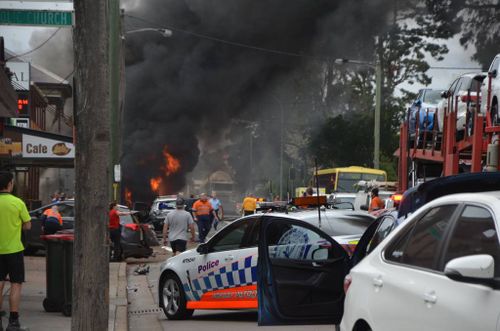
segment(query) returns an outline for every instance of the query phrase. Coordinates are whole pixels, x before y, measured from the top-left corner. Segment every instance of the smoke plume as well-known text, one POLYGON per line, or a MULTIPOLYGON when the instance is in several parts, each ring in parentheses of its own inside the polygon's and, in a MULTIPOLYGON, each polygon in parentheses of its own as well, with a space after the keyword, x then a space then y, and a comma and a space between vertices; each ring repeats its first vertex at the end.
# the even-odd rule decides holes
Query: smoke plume
MULTIPOLYGON (((166 192, 175 194, 186 185, 186 174, 192 171, 199 162, 201 146, 208 148, 212 143, 220 143, 225 132, 236 129, 234 124, 265 117, 276 120, 283 102, 275 102, 270 96, 277 88, 281 99, 294 99, 290 92, 282 89, 289 84, 280 82, 289 74, 305 67, 307 63, 327 58, 373 55, 371 47, 374 33, 383 28, 385 11, 384 4, 391 1, 273 0, 254 1, 250 0, 154 0, 138 2, 125 1, 125 30, 172 27, 173 35, 169 39, 150 31, 126 35, 126 93, 124 123, 124 169, 127 185, 132 191, 135 199, 148 199, 152 196, 149 180, 162 175, 166 192), (181 167, 179 171, 166 177, 162 169, 164 162, 162 151, 166 146, 172 155, 179 160, 181 167), (232 45, 201 36, 199 34, 242 44, 300 54, 305 56, 290 56, 232 45), (197 33, 197 36, 176 29, 197 33)), ((266 135, 268 139, 261 156, 275 155, 280 145, 275 133, 266 135)), ((238 162, 248 166, 248 160, 238 162)), ((242 131, 240 137, 249 134, 242 131)), ((265 130, 273 131, 272 125, 265 130)), ((256 156, 254 162, 260 162, 256 156)))

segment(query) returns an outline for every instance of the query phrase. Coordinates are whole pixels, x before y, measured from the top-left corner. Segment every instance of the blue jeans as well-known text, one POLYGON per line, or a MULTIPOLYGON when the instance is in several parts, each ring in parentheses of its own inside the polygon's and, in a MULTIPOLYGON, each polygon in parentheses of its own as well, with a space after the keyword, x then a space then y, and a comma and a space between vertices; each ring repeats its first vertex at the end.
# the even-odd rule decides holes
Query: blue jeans
POLYGON ((210 216, 208 215, 200 215, 202 216, 197 216, 198 223, 197 221, 198 226, 199 238, 200 242, 205 242, 206 236, 207 236, 209 232, 211 227, 211 223, 210 216))

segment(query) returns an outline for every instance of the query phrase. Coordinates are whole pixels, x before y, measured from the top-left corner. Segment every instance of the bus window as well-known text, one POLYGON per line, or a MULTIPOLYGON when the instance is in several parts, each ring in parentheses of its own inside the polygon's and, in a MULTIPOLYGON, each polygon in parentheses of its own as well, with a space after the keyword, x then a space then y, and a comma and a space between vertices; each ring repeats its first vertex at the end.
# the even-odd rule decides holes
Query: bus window
POLYGON ((318 175, 318 180, 320 189, 321 188, 325 188, 325 190, 327 194, 331 194, 335 189, 335 184, 336 174, 334 173, 332 174, 328 174, 318 175))
POLYGON ((348 173, 346 172, 342 173, 343 172, 339 173, 339 177, 337 185, 337 192, 355 193, 356 191, 356 185, 362 178, 363 174, 359 173, 348 173))

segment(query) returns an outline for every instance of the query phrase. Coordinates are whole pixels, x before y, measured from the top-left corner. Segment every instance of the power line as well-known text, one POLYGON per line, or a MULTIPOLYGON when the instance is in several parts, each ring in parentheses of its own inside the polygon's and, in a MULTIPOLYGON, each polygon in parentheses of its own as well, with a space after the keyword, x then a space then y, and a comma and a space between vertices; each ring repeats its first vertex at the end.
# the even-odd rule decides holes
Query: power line
POLYGON ((8 61, 17 58, 22 57, 26 55, 30 54, 36 51, 42 47, 50 41, 61 29, 62 28, 57 28, 57 30, 49 36, 46 40, 36 47, 24 53, 16 55, 5 60, 8 61))
MULTIPOLYGON (((362 61, 347 59, 336 59, 292 52, 266 48, 228 40, 203 34, 181 29, 170 26, 164 26, 140 17, 127 14, 124 15, 128 17, 160 28, 166 28, 178 32, 194 36, 199 38, 204 39, 239 47, 260 51, 275 54, 295 57, 306 58, 323 61, 333 61, 337 64, 346 64, 363 65, 374 66, 374 63, 366 61, 362 61)), ((430 66, 429 69, 456 70, 482 70, 482 68, 474 67, 460 67, 452 66, 448 67, 444 66, 430 66)))
POLYGON ((153 25, 157 27, 166 28, 176 32, 178 32, 194 36, 203 39, 205 39, 234 46, 250 49, 256 50, 269 53, 294 57, 306 58, 319 60, 326 61, 331 59, 325 57, 321 57, 305 54, 298 53, 266 48, 247 44, 238 42, 231 41, 207 35, 177 28, 169 26, 162 26, 156 23, 133 15, 125 14, 125 16, 141 21, 145 23, 153 25))

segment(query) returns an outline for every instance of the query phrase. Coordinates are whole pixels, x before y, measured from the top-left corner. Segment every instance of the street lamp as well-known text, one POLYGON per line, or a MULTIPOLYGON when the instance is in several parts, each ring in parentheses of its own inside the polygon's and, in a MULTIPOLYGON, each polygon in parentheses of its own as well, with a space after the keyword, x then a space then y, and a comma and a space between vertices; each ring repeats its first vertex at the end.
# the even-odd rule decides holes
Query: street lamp
POLYGON ((379 169, 380 167, 380 121, 381 109, 382 75, 381 63, 379 57, 375 63, 364 61, 339 58, 334 60, 334 64, 340 64, 351 63, 353 64, 371 66, 369 67, 375 68, 376 82, 375 108, 374 121, 374 147, 373 160, 374 168, 379 169))
POLYGON ((167 38, 172 36, 173 34, 172 30, 168 29, 154 28, 140 28, 142 29, 138 29, 127 31, 126 30, 124 35, 122 35, 122 39, 125 39, 125 35, 128 34, 132 34, 142 32, 151 31, 160 33, 163 37, 167 38))

